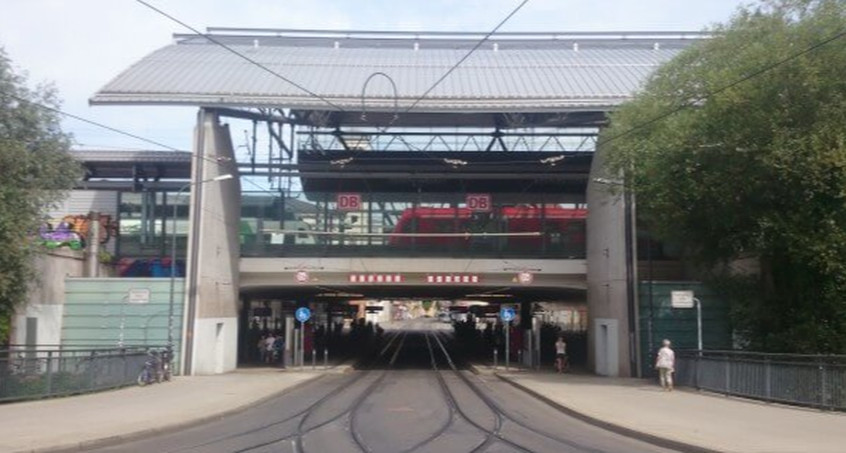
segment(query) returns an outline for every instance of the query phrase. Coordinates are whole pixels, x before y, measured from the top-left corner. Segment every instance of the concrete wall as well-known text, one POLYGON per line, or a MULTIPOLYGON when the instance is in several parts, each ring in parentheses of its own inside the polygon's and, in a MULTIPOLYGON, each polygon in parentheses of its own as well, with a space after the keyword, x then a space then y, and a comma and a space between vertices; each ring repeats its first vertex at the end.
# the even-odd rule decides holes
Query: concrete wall
POLYGON ((211 111, 201 110, 198 116, 198 126, 196 130, 192 180, 190 226, 187 273, 186 346, 190 348, 189 369, 190 374, 210 374, 230 371, 236 368, 239 275, 238 268, 240 249, 238 230, 240 215, 240 182, 228 126, 221 125, 217 116, 211 111), (229 173, 235 177, 229 180, 199 183, 229 173))
POLYGON ((588 352, 589 366, 598 374, 612 376, 629 376, 631 371, 630 362, 634 345, 634 332, 630 332, 627 297, 626 243, 625 238, 625 200, 622 194, 622 187, 594 182, 594 178, 611 178, 603 171, 601 155, 598 151, 592 163, 591 179, 588 185, 587 200, 589 211, 587 222, 587 276, 589 315, 592 320, 588 337, 588 352))
POLYGON ((534 287, 576 289, 582 290, 586 288, 585 278, 586 268, 585 260, 455 259, 443 258, 244 258, 240 259, 241 289, 273 287, 320 285, 331 285, 350 286, 349 275, 353 273, 399 273, 405 278, 399 286, 430 286, 426 281, 427 274, 473 274, 481 277, 477 286, 521 286, 516 277, 521 270, 530 270, 534 277, 529 286, 534 287), (298 282, 294 276, 300 269, 309 273, 309 282, 298 282))
MULTIPOLYGON (((34 262, 37 278, 31 285, 27 304, 21 307, 13 318, 12 324, 11 343, 16 344, 26 344, 27 334, 27 318, 36 318, 35 343, 42 345, 57 345, 61 343, 62 320, 64 311, 65 295, 65 278, 70 277, 80 277, 86 274, 85 252, 66 249, 57 249, 47 254, 37 256, 34 262)), ((112 269, 107 266, 99 265, 100 275, 111 275, 112 269)), ((33 338, 31 331, 29 337, 33 338)))

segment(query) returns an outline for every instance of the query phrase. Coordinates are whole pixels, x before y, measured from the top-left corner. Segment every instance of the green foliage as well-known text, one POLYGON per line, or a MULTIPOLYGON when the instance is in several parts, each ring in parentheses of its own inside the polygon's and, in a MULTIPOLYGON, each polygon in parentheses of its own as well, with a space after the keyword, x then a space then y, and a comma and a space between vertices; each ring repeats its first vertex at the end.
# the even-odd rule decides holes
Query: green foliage
POLYGON ((45 208, 60 199, 65 191, 69 190, 81 174, 79 165, 69 156, 70 137, 61 131, 57 113, 37 107, 34 103, 57 107, 58 103, 54 88, 41 86, 34 90, 27 88, 25 77, 15 72, 9 60, 0 47, 0 176, 0 242, 4 250, 0 254, 0 344, 8 337, 9 318, 16 307, 25 301, 28 288, 35 279, 33 272, 33 257, 38 251, 32 239, 43 219, 45 208))
POLYGON ((624 174, 637 198, 639 213, 652 233, 686 245, 690 256, 708 268, 720 268, 738 258, 756 257, 761 265, 760 277, 752 281, 721 275, 734 306, 735 326, 756 349, 805 352, 846 352, 846 123, 846 37, 842 36, 824 45, 819 44, 846 31, 846 2, 835 0, 773 0, 739 10, 729 24, 715 27, 715 37, 689 48, 656 72, 638 98, 612 115, 611 125, 600 137, 601 150, 607 153, 609 174, 624 174))

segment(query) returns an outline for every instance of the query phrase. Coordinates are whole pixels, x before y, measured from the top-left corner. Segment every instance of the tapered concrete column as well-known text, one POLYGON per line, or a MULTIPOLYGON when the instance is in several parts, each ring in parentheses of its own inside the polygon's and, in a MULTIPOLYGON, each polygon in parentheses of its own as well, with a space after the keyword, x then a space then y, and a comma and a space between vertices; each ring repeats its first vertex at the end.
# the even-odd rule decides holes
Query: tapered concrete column
MULTIPOLYGON (((588 339, 588 356, 591 369, 598 374, 609 376, 630 376, 633 369, 631 362, 636 355, 636 329, 630 329, 631 318, 636 317, 636 307, 634 297, 628 286, 629 279, 636 280, 633 270, 626 267, 629 257, 626 251, 626 216, 633 217, 632 211, 626 209, 626 198, 619 180, 598 183, 595 179, 609 179, 609 175, 603 170, 601 150, 597 150, 593 162, 587 192, 587 200, 589 211, 587 222, 587 294, 590 321, 588 339)), ((635 237, 633 221, 630 232, 632 241, 635 237)))
POLYGON ((190 374, 215 374, 234 370, 237 363, 239 263, 240 253, 239 229, 240 217, 240 182, 228 125, 220 125, 218 115, 212 110, 200 109, 195 135, 194 154, 191 197, 190 226, 186 274, 186 317, 185 334, 186 372, 190 374), (234 179, 201 183, 226 174, 232 174, 234 179))

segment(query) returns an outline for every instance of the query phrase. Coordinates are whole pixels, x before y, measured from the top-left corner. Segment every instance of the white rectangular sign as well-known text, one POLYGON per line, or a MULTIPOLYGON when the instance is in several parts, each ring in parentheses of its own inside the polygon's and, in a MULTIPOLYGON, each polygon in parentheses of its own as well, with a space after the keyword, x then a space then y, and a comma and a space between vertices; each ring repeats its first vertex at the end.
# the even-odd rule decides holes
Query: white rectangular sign
POLYGON ((677 291, 671 291, 671 306, 674 308, 694 308, 694 295, 693 291, 686 290, 682 291, 681 290, 677 291))
POLYGON ((145 288, 141 289, 130 289, 128 292, 127 302, 131 304, 145 304, 149 303, 150 297, 150 290, 145 288))

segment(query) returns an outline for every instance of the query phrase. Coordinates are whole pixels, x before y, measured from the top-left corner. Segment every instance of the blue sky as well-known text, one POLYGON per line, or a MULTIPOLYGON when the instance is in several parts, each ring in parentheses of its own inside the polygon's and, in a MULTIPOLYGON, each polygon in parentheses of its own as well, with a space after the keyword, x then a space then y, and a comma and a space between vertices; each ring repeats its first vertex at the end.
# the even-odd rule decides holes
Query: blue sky
MULTIPOLYGON (((28 71, 31 85, 48 81, 57 85, 66 111, 183 149, 190 149, 195 108, 90 106, 86 99, 121 71, 147 54, 171 42, 171 34, 187 31, 132 0, 4 0, 0 22, 0 43, 18 69, 28 71)), ((153 4, 193 26, 203 29, 208 26, 329 29, 489 31, 518 4, 521 0, 377 0, 373 1, 329 0, 148 0, 153 4)), ((735 0, 597 0, 589 1, 551 0, 531 0, 508 23, 502 31, 572 31, 673 30, 698 31, 712 24, 727 21, 739 5, 748 3, 735 0)), ((149 145, 68 118, 64 123, 65 130, 73 133, 78 144, 87 148, 149 149, 149 145)))

